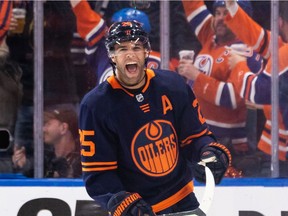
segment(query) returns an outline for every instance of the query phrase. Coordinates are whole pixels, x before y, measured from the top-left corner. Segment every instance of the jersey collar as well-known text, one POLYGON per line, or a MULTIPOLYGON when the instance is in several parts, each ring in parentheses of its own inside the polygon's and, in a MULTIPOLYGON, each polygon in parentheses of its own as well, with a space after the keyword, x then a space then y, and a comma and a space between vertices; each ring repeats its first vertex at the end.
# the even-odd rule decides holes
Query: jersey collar
MULTIPOLYGON (((128 95, 133 96, 134 96, 133 94, 129 92, 122 86, 120 84, 117 80, 114 75, 107 78, 107 82, 110 84, 113 89, 121 89, 127 93, 128 95)), ((150 69, 146 69, 146 73, 147 77, 146 83, 143 89, 142 88, 142 93, 144 93, 148 88, 150 84, 151 79, 155 76, 155 72, 154 71, 150 69)))

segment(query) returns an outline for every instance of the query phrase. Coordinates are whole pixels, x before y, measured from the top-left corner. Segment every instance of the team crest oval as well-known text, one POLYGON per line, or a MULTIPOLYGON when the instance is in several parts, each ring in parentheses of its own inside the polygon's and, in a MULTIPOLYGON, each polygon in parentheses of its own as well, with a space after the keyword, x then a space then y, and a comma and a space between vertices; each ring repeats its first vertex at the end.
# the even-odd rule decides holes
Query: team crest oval
POLYGON ((99 84, 100 84, 110 77, 111 76, 113 75, 113 71, 112 67, 108 67, 110 68, 107 68, 101 76, 99 80, 99 84))
POLYGON ((164 120, 157 120, 148 123, 139 129, 135 135, 132 141, 131 150, 133 160, 135 164, 138 168, 142 172, 149 176, 158 177, 166 175, 170 173, 174 169, 177 164, 179 151, 177 146, 178 140, 175 130, 171 122, 164 120))

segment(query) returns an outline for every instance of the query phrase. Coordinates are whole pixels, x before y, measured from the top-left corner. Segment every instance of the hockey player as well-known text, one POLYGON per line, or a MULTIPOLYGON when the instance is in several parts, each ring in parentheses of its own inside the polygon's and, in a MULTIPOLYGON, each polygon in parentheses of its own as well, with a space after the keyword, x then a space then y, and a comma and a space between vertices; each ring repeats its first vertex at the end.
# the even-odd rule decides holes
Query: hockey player
MULTIPOLYGON (((217 136, 220 141, 230 149, 234 160, 232 165, 241 170, 247 167, 238 167, 237 161, 242 161, 244 156, 249 154, 249 149, 246 126, 246 119, 247 111, 245 102, 235 90, 231 81, 229 66, 227 59, 229 53, 225 47, 227 45, 237 44, 242 43, 230 30, 224 23, 224 18, 227 12, 224 1, 215 1, 213 4, 213 16, 210 12, 203 1, 185 1, 183 3, 187 19, 201 44, 202 48, 196 57, 195 61, 183 59, 179 62, 178 72, 189 80, 194 81, 192 87, 198 99, 207 122, 212 132, 217 136)), ((254 53, 250 59, 250 65, 253 71, 259 71, 262 67, 262 63, 261 58, 257 59, 254 53)), ((230 167, 226 175, 228 177, 242 177, 242 171, 238 171, 230 167)), ((241 1, 247 10, 253 12, 249 1, 241 1)))
MULTIPOLYGON (((220 182, 231 160, 231 156, 229 150, 218 142, 209 130, 201 112, 198 102, 190 88, 179 74, 170 71, 147 69, 146 62, 151 48, 148 36, 141 24, 135 21, 115 22, 109 29, 105 43, 110 59, 113 63, 114 74, 105 81, 86 94, 80 105, 79 128, 80 133, 83 177, 88 194, 104 209, 108 210, 113 216, 139 216, 179 212, 197 209, 199 204, 193 190, 193 175, 190 163, 206 159, 211 159, 207 166, 211 168, 214 175, 216 185, 220 182)), ((195 170, 195 177, 200 181, 205 182, 204 167, 197 164, 195 170)))
MULTIPOLYGON (((104 43, 105 39, 106 23, 103 18, 99 14, 92 10, 90 6, 86 0, 71 0, 71 4, 73 8, 73 11, 76 16, 77 22, 77 28, 78 32, 82 38, 86 40, 88 44, 85 50, 91 70, 96 73, 97 85, 105 80, 112 75, 113 71, 104 43)), ((147 15, 143 12, 139 10, 132 8, 125 8, 115 13, 112 17, 111 22, 124 21, 124 20, 129 21, 135 20, 143 24, 143 28, 149 33, 151 30, 149 19, 147 15)), ((149 56, 147 60, 148 62, 148 68, 152 68, 156 69, 160 67, 161 61, 160 57, 160 53, 155 51, 151 51, 149 56)), ((175 71, 175 67, 170 63, 170 69, 175 71)))
MULTIPOLYGON (((264 104, 264 111, 266 118, 266 122, 260 140, 258 144, 258 148, 267 155, 271 155, 271 144, 272 146, 271 134, 271 83, 272 63, 270 58, 271 54, 271 43, 270 45, 271 32, 264 29, 255 22, 240 8, 236 2, 232 1, 227 1, 227 5, 229 10, 229 14, 225 20, 230 27, 241 39, 261 53, 268 61, 266 68, 262 73, 258 74, 253 73, 246 65, 246 58, 240 55, 233 54, 230 58, 230 65, 233 70, 232 73, 232 80, 237 90, 242 97, 256 104, 264 104), (235 23, 239 23, 241 22, 249 34, 245 34, 235 27, 235 23)), ((288 177, 287 161, 288 157, 288 97, 288 74, 287 69, 288 65, 287 61, 288 49, 287 41, 288 43, 288 1, 279 1, 279 31, 281 38, 279 37, 279 98, 279 157, 280 177, 288 177)), ((262 171, 261 175, 265 173, 268 177, 271 176, 270 171, 267 173, 262 171)))

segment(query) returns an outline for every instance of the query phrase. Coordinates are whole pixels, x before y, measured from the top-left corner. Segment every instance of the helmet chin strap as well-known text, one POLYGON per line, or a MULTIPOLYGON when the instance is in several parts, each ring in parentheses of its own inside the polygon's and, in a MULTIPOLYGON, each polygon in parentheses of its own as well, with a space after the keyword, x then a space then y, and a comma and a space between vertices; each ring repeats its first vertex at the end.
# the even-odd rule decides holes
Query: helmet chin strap
POLYGON ((113 73, 113 74, 116 78, 116 63, 114 63, 110 58, 110 63, 112 67, 113 73))

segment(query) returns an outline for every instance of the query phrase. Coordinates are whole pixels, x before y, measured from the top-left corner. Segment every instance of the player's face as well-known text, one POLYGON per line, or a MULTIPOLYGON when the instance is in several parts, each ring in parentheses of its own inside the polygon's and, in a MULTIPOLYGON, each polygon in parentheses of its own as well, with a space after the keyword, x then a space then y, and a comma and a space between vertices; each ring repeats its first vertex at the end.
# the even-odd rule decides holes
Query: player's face
POLYGON ((145 75, 145 59, 148 55, 148 51, 144 48, 142 42, 138 41, 139 42, 133 41, 127 41, 115 45, 115 50, 113 55, 111 58, 115 64, 117 77, 121 83, 128 87, 133 85, 133 88, 137 88, 143 85, 142 81, 145 75))
POLYGON ((214 21, 213 26, 215 31, 216 37, 221 39, 222 38, 226 38, 224 37, 230 38, 233 34, 229 28, 225 25, 224 20, 224 19, 228 13, 228 10, 224 7, 218 7, 215 9, 214 16, 214 21))

